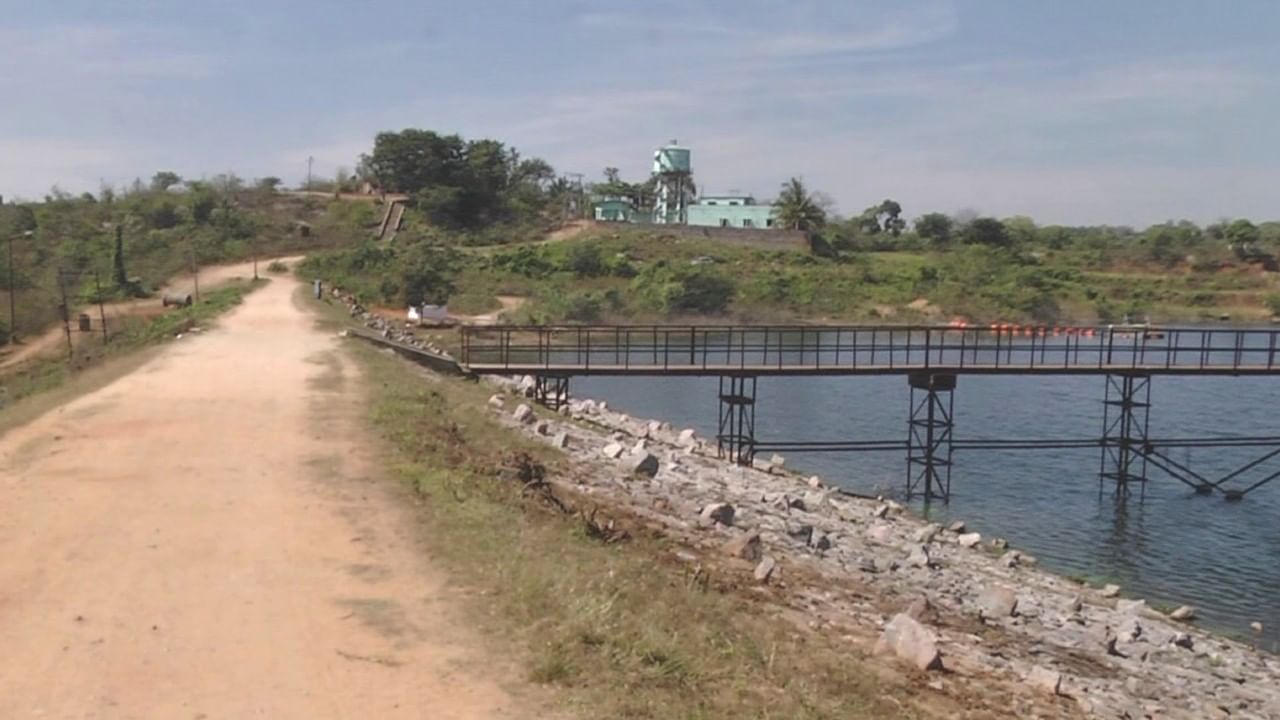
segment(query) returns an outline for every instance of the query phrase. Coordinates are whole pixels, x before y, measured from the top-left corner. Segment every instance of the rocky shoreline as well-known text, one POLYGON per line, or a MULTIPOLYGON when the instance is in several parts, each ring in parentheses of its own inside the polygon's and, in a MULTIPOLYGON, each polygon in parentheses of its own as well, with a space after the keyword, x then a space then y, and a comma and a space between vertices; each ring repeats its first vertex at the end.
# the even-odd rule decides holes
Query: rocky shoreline
POLYGON ((815 632, 837 632, 861 652, 894 656, 934 693, 987 694, 994 704, 1020 717, 1181 718, 1280 718, 1280 658, 1197 628, 1191 607, 1164 615, 1140 600, 1120 597, 1120 587, 1090 588, 1038 568, 1033 558, 1001 541, 966 532, 960 522, 946 529, 917 518, 893 501, 854 497, 831 490, 819 477, 802 477, 786 471, 784 459, 776 456, 748 468, 726 463, 693 430, 677 430, 662 422, 632 418, 593 400, 573 400, 558 414, 531 405, 532 378, 502 379, 488 405, 507 425, 565 450, 575 470, 564 481, 576 493, 622 509, 697 551, 682 560, 699 563, 713 557, 815 632))

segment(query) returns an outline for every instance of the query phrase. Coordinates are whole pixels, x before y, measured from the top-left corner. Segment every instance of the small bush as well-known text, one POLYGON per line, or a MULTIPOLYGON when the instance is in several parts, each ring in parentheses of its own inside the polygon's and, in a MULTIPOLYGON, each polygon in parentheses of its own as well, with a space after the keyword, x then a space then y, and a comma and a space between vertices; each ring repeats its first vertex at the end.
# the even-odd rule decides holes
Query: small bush
POLYGON ((266 268, 267 272, 275 274, 282 274, 288 272, 289 266, 285 263, 279 260, 274 260, 268 264, 266 268))

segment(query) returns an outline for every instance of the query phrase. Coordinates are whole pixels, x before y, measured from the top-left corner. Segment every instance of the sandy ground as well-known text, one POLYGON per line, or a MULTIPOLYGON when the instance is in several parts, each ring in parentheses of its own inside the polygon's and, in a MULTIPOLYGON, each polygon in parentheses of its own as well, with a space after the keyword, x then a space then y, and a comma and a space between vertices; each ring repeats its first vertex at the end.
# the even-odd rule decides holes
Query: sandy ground
MULTIPOLYGON (((15 367, 33 358, 66 353, 65 331, 61 324, 56 324, 35 337, 26 339, 13 351, 0 351, 0 370, 15 367)), ((188 272, 171 279, 154 297, 106 304, 103 309, 106 315, 109 328, 112 319, 127 316, 153 316, 164 312, 161 295, 166 291, 181 292, 194 292, 195 281, 188 272)), ((206 267, 201 270, 198 278, 201 290, 210 290, 234 279, 249 279, 253 277, 253 262, 206 267)), ((80 312, 89 313, 93 325, 93 333, 100 332, 100 312, 96 305, 75 310, 72 320, 80 312)), ((259 259, 259 276, 270 277, 266 270, 266 265, 272 261, 268 259, 259 259)), ((71 337, 75 345, 87 336, 73 327, 71 337)), ((299 257, 279 258, 291 265, 303 258, 299 257)))
POLYGON ((403 493, 375 475, 374 452, 360 431, 359 378, 331 335, 318 329, 295 299, 296 281, 278 278, 221 321, 220 329, 182 339, 136 371, 0 438, 0 718, 498 718, 542 716, 518 686, 496 680, 510 673, 458 619, 464 596, 428 564, 403 493))

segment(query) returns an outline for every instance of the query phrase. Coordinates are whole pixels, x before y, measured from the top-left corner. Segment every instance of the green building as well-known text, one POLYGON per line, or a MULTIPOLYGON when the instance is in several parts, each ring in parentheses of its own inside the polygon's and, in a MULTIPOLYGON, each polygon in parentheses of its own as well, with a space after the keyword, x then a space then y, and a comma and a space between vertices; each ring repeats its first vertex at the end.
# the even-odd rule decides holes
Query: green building
POLYGON ((592 203, 594 220, 604 222, 631 222, 635 219, 636 213, 635 208, 630 199, 616 196, 608 196, 596 200, 592 203))
POLYGON ((757 204, 755 198, 749 195, 714 195, 700 197, 696 203, 687 207, 687 224, 691 226, 714 227, 727 227, 757 229, 766 229, 773 228, 775 224, 775 210, 773 206, 757 204))

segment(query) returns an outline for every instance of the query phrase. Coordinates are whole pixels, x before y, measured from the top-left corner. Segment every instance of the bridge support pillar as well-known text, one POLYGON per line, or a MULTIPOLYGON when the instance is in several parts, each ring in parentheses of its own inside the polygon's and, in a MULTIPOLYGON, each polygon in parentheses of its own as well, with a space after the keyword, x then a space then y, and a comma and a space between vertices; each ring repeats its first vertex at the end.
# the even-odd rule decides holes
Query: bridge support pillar
POLYGON ((743 465, 751 465, 755 452, 755 410, 757 378, 753 376, 721 376, 719 383, 719 417, 717 439, 718 456, 743 465))
POLYGON ((952 457, 953 395, 958 377, 953 374, 913 373, 908 378, 910 389, 910 414, 908 426, 907 497, 922 496, 926 499, 949 500, 952 457))
POLYGON ((569 402, 569 376, 555 375, 537 375, 535 378, 534 397, 537 402, 557 412, 569 402))
POLYGON ((1103 434, 1099 480, 1100 493, 1108 479, 1114 482, 1115 497, 1130 497, 1133 493, 1132 484, 1138 484, 1140 493, 1145 493, 1150 399, 1150 376, 1141 374, 1107 375, 1104 402, 1103 434))

